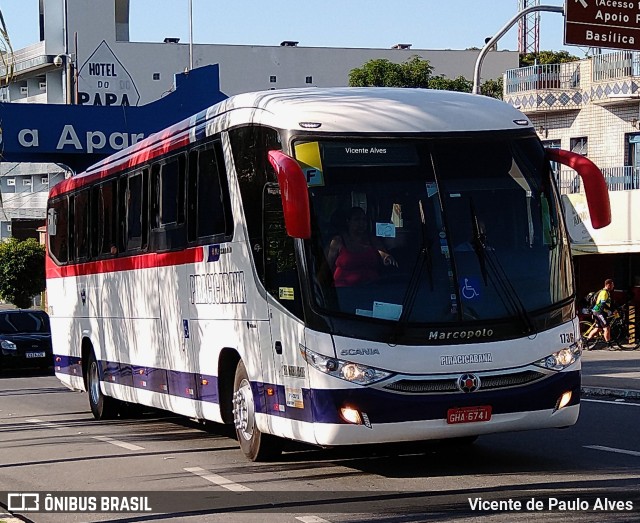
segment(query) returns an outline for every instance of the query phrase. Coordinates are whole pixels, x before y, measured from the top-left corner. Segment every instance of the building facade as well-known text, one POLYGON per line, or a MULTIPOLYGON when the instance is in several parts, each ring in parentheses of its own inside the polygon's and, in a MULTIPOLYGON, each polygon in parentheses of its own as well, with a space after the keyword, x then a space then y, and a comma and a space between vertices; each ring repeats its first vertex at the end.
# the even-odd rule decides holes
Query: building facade
POLYGON ((640 305, 640 52, 618 51, 594 56, 570 63, 534 66, 506 71, 504 78, 505 101, 517 107, 529 117, 545 146, 563 148, 585 155, 601 168, 609 187, 612 210, 612 224, 598 231, 591 227, 581 181, 571 169, 558 170, 557 174, 572 242, 574 261, 581 294, 602 287, 605 278, 614 278, 618 289, 618 301, 626 301, 631 298, 640 305))

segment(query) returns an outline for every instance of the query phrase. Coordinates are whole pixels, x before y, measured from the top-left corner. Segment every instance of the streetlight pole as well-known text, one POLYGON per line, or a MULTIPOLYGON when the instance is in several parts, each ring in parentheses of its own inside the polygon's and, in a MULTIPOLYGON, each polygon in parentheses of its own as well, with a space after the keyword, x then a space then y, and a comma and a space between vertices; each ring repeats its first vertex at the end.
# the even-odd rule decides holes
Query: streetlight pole
POLYGON ((504 36, 519 19, 534 11, 544 11, 555 12, 564 14, 564 6, 537 5, 539 6, 531 6, 517 13, 499 32, 486 42, 479 54, 475 66, 472 94, 480 94, 480 76, 482 64, 488 52, 498 41, 503 36, 504 36))
POLYGON ((193 17, 192 0, 189 0, 189 63, 190 65, 189 70, 193 70, 193 17))

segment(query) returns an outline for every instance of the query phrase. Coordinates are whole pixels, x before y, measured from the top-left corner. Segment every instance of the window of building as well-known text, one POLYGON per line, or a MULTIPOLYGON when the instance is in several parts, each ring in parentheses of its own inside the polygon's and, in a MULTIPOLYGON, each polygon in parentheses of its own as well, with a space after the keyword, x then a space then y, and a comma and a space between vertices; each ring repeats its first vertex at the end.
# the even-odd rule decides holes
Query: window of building
POLYGON ((43 176, 41 179, 41 184, 44 185, 49 185, 49 178, 47 176, 43 176))
POLYGON ((629 147, 628 152, 628 165, 629 165, 636 169, 640 169, 640 133, 636 133, 634 134, 627 135, 629 147))
POLYGON ((8 231, 6 232, 11 232, 12 230, 12 225, 10 224, 8 224, 6 230, 8 231))
POLYGON ((308 84, 312 84, 313 83, 313 79, 312 76, 306 76, 305 82, 308 84))
POLYGON ((153 74, 152 78, 155 82, 156 81, 160 80, 161 76, 160 73, 156 73, 158 72, 154 73, 153 74))
POLYGON ((276 83, 277 79, 275 75, 271 75, 270 78, 270 83, 276 83))
POLYGON ((637 133, 628 135, 628 142, 629 146, 628 151, 628 158, 629 172, 625 174, 631 182, 629 186, 630 189, 640 189, 640 133, 637 133))
POLYGON ((571 151, 584 156, 588 156, 588 141, 587 137, 579 137, 575 138, 570 138, 570 149, 571 151))
POLYGON ((15 186, 16 184, 15 178, 7 178, 7 185, 10 186, 15 186))
POLYGON ((23 186, 31 186, 32 184, 32 180, 29 178, 25 178, 27 179, 23 179, 23 186))

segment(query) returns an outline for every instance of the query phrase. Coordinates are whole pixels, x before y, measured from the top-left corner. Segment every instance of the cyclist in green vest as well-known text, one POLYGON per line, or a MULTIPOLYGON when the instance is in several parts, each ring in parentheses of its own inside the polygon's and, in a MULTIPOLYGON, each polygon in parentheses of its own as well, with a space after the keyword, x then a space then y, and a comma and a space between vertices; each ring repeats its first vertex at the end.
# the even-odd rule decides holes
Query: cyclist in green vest
POLYGON ((596 299, 595 304, 592 309, 592 313, 598 327, 588 334, 588 339, 592 338, 598 334, 599 330, 603 330, 603 336, 608 346, 608 350, 615 350, 611 342, 610 322, 612 310, 612 292, 614 288, 614 283, 612 279, 606 279, 604 283, 604 288, 600 290, 596 299))

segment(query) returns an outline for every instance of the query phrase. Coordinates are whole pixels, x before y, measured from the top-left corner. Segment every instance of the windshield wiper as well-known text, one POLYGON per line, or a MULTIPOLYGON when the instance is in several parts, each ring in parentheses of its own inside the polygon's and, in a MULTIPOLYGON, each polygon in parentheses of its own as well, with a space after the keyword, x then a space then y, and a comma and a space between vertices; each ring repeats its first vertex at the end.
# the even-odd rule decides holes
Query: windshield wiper
POLYGON ((433 282, 432 259, 427 233, 426 219, 422 200, 419 201, 421 240, 418 256, 411 273, 405 294, 402 301, 402 311, 397 324, 394 330, 393 338, 396 339, 404 332, 415 303, 416 298, 419 290, 418 284, 423 272, 425 264, 429 278, 430 290, 434 289, 433 282))
POLYGON ((487 246, 487 237, 484 228, 480 226, 474 207, 472 199, 470 205, 473 238, 472 239, 473 248, 478 260, 485 285, 490 281, 497 293, 506 310, 512 310, 516 316, 522 323, 526 334, 530 334, 534 332, 535 328, 522 301, 504 269, 500 263, 494 251, 487 246))
POLYGON ((487 279, 488 277, 486 266, 487 257, 486 256, 486 236, 481 230, 475 210, 472 199, 470 199, 470 207, 472 230, 472 247, 478 259, 484 284, 487 285, 488 283, 487 279))

